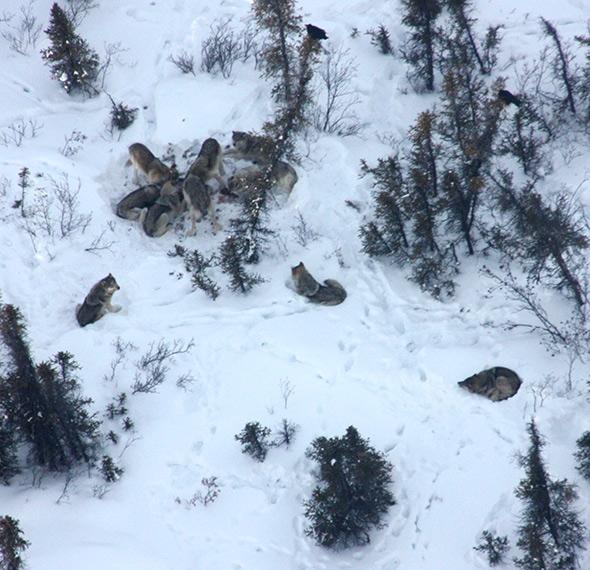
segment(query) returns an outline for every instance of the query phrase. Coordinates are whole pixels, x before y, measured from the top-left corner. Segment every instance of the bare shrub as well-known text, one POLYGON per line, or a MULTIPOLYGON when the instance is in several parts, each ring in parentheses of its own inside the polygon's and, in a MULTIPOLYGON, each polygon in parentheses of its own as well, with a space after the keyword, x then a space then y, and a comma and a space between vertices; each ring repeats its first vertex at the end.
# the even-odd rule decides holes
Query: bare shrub
POLYGON ((165 381, 169 368, 168 363, 176 355, 188 353, 194 346, 194 342, 192 339, 186 343, 180 339, 174 339, 171 344, 162 338, 158 343, 151 343, 148 350, 139 358, 136 364, 137 371, 135 376, 135 380, 132 386, 132 394, 143 393, 152 393, 156 392, 156 388, 165 381))
POLYGON ((33 7, 34 1, 32 0, 27 4, 21 5, 19 9, 19 13, 16 23, 12 23, 14 16, 8 16, 3 22, 6 28, 0 34, 8 43, 9 49, 23 55, 28 55, 30 48, 35 48, 42 29, 42 24, 38 22, 36 17, 33 12, 33 7))
POLYGON ((188 52, 183 50, 177 56, 171 55, 167 59, 172 63, 184 74, 189 74, 195 75, 195 65, 194 56, 188 52))
POLYGON ((296 224, 291 227, 295 235, 296 242, 303 247, 307 247, 308 244, 318 239, 319 238, 319 234, 309 226, 304 218, 300 212, 297 212, 296 217, 296 224))
MULTIPOLYGON (((121 42, 117 42, 113 43, 104 43, 104 54, 101 59, 102 63, 98 68, 96 76, 96 82, 100 90, 103 90, 105 85, 107 76, 114 62, 116 62, 120 65, 122 65, 123 61, 120 55, 127 51, 127 48, 123 48, 121 42)), ((97 95, 100 91, 95 89, 97 95)))
POLYGON ((93 0, 64 0, 64 8, 66 13, 75 26, 78 26, 86 17, 91 10, 98 7, 99 3, 93 0))
MULTIPOLYGON (((216 476, 202 478, 201 483, 204 489, 196 491, 190 499, 183 501, 187 507, 195 507, 199 504, 205 507, 214 502, 220 494, 220 488, 216 476)), ((174 501, 178 504, 182 504, 183 502, 178 496, 174 501)))
POLYGON ((201 43, 201 70, 208 73, 215 74, 219 73, 225 78, 230 77, 235 63, 242 58, 242 49, 240 37, 230 26, 231 18, 222 18, 214 21, 210 27, 210 35, 201 43))
POLYGON ((349 136, 358 134, 361 128, 360 120, 353 108, 361 101, 357 91, 352 84, 357 72, 357 65, 355 61, 350 55, 350 50, 345 49, 341 46, 330 46, 325 51, 325 56, 318 69, 319 83, 319 97, 324 101, 316 106, 313 112, 313 124, 319 130, 331 134, 336 134, 340 136, 349 136))
POLYGON ((118 369, 124 362, 127 358, 129 352, 137 350, 137 347, 132 342, 123 340, 120 336, 113 341, 112 345, 115 351, 115 356, 110 364, 110 369, 109 373, 104 375, 104 380, 107 382, 114 382, 116 378, 118 369))
POLYGON ((83 145, 87 138, 82 132, 77 130, 73 130, 70 134, 64 137, 64 145, 58 149, 60 153, 64 156, 69 158, 74 156, 82 149, 83 145))
POLYGON ((78 178, 77 186, 73 187, 67 174, 63 173, 59 178, 48 177, 50 188, 49 192, 43 188, 36 189, 33 204, 25 208, 25 228, 33 239, 40 236, 62 239, 76 233, 84 233, 92 218, 92 214, 80 214, 79 209, 79 203, 78 196, 82 185, 78 178))
POLYGON ((26 139, 36 138, 43 127, 43 124, 33 119, 26 120, 22 118, 19 118, 0 131, 0 145, 7 147, 12 146, 20 147, 26 139))

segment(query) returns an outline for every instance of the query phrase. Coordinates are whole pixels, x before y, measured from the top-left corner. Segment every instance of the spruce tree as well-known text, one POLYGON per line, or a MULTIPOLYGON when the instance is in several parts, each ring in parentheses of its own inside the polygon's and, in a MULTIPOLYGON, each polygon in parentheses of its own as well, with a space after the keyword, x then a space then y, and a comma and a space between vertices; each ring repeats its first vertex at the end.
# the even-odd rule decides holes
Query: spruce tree
POLYGON ((22 570, 24 567, 24 563, 21 557, 22 552, 29 547, 29 542, 24 539, 22 531, 19 527, 19 521, 7 515, 0 518, 0 570, 22 570))
POLYGON ((88 94, 98 93, 94 85, 97 78, 99 69, 99 58, 96 52, 89 47, 86 41, 77 34, 73 23, 58 4, 54 3, 51 10, 49 27, 45 31, 49 38, 52 46, 41 51, 42 57, 51 68, 52 78, 60 82, 67 93, 82 92, 88 94))
POLYGON ((590 431, 586 431, 576 442, 577 450, 574 455, 576 462, 576 468, 585 479, 590 480, 590 431))
POLYGON ((561 97, 558 97, 558 112, 568 109, 572 115, 577 115, 576 96, 576 81, 574 69, 574 57, 568 45, 564 44, 555 26, 549 21, 541 17, 542 28, 545 34, 551 41, 551 52, 553 56, 552 65, 552 71, 556 84, 561 84, 563 91, 561 97))
POLYGON ((326 438, 322 437, 316 438, 307 452, 308 457, 318 462, 320 484, 313 490, 311 499, 305 502, 305 516, 309 519, 310 525, 306 530, 306 534, 314 538, 320 545, 328 547, 344 547, 370 543, 369 531, 373 528, 381 528, 383 524, 382 520, 389 509, 395 502, 390 488, 392 480, 391 472, 392 466, 385 458, 383 454, 370 446, 368 440, 363 439, 354 427, 350 426, 343 437, 326 438))
POLYGON ((428 91, 434 91, 435 55, 438 30, 437 32, 436 21, 441 12, 442 8, 440 0, 402 0, 401 4, 403 12, 402 22, 409 30, 409 36, 402 52, 403 59, 413 68, 409 78, 418 90, 424 89, 428 91))
POLYGON ((257 461, 264 462, 269 448, 272 444, 269 440, 271 432, 270 428, 262 426, 259 422, 248 422, 240 433, 233 437, 242 444, 242 453, 246 453, 252 457, 257 461))
POLYGON ((276 101, 289 103, 292 98, 294 87, 295 62, 296 56, 295 38, 301 33, 301 17, 297 14, 295 0, 253 0, 252 8, 257 26, 265 32, 267 37, 261 57, 265 77, 278 80, 272 91, 276 101))
POLYGON ((446 226, 464 242, 470 256, 475 253, 475 228, 477 217, 477 211, 483 201, 481 195, 484 187, 483 170, 489 163, 493 155, 493 145, 499 128, 502 105, 495 97, 489 97, 484 83, 474 70, 466 44, 458 41, 447 43, 444 57, 441 63, 441 70, 444 76, 443 85, 442 107, 437 124, 437 133, 444 143, 445 172, 440 185, 440 208, 446 210, 446 226))
POLYGON ((405 264, 408 258, 409 239, 408 241, 407 217, 403 209, 403 202, 405 191, 403 172, 399 157, 395 155, 384 159, 378 159, 376 167, 370 167, 365 160, 361 161, 361 176, 369 176, 373 178, 374 221, 369 222, 361 227, 360 234, 364 252, 372 256, 391 256, 398 264, 405 264))
POLYGON ((16 452, 16 441, 14 432, 9 426, 4 417, 0 417, 0 480, 3 484, 8 485, 10 481, 19 471, 18 462, 16 452))
POLYGON ((551 132, 532 102, 525 96, 521 105, 513 115, 508 125, 501 130, 498 150, 502 155, 510 154, 516 157, 522 168, 525 175, 535 178, 544 176, 550 169, 550 165, 545 148, 551 137, 551 132))
POLYGON ((525 472, 525 478, 521 480, 515 492, 516 496, 522 501, 523 507, 520 517, 521 523, 518 530, 519 538, 516 545, 522 550, 522 556, 514 560, 517 567, 526 570, 574 570, 578 567, 579 551, 585 547, 585 526, 572 505, 577 498, 576 488, 566 480, 552 480, 547 472, 542 456, 543 440, 538 431, 535 423, 532 419, 527 428, 530 439, 529 451, 518 459, 525 472))
POLYGON ((493 190, 496 213, 502 216, 493 230, 495 234, 494 245, 509 257, 520 260, 529 274, 534 281, 548 283, 559 289, 567 290, 580 308, 585 304, 587 295, 585 284, 585 251, 590 245, 585 230, 585 219, 580 205, 569 192, 559 191, 549 200, 536 190, 536 180, 530 180, 520 189, 514 187, 512 174, 505 171, 501 171, 489 175, 495 186, 493 190))
POLYGON ((230 279, 230 289, 234 291, 238 291, 242 293, 247 293, 257 284, 264 282, 263 278, 256 274, 251 274, 246 271, 244 265, 251 254, 248 250, 248 243, 238 237, 232 235, 225 239, 220 248, 219 258, 222 271, 228 275, 230 279))
POLYGON ((445 0, 446 6, 451 16, 454 26, 454 32, 448 35, 453 37, 452 42, 461 41, 465 43, 474 61, 482 74, 490 74, 492 69, 495 64, 497 52, 500 41, 499 32, 500 26, 492 26, 488 28, 485 38, 482 42, 477 37, 473 27, 477 21, 473 16, 473 0, 445 0))
POLYGON ((0 379, 0 406, 4 412, 9 426, 17 430, 32 447, 31 453, 34 463, 53 471, 67 470, 76 462, 92 463, 98 443, 98 422, 87 409, 92 400, 80 398, 79 384, 75 374, 78 366, 69 353, 58 353, 52 360, 35 365, 31 356, 26 336, 26 328, 19 310, 11 305, 1 305, 0 310, 0 337, 8 350, 10 358, 10 371, 0 379))
POLYGON ((268 240, 274 233, 266 224, 268 218, 267 205, 268 194, 271 190, 273 185, 270 166, 266 166, 245 188, 241 200, 241 211, 239 216, 230 222, 234 235, 240 244, 244 255, 244 262, 249 263, 258 263, 267 246, 268 240))

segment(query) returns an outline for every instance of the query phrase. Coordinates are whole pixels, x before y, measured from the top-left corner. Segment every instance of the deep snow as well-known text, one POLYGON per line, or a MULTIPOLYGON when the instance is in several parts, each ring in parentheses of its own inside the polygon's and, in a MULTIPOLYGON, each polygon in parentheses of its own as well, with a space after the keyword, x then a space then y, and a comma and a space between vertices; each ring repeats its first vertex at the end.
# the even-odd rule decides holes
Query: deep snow
MULTIPOLYGON (((551 473, 580 483, 580 506, 587 514, 590 492, 575 470, 571 454, 577 437, 589 427, 585 385, 588 369, 576 368, 574 393, 564 394, 565 358, 549 356, 533 336, 488 325, 508 319, 512 309, 503 297, 485 297, 486 286, 475 267, 466 266, 457 299, 443 305, 420 293, 399 271, 362 255, 356 231, 369 208, 370 183, 358 178, 360 158, 373 160, 388 153, 387 135, 402 137, 418 112, 430 106, 436 98, 411 93, 400 59, 381 56, 364 35, 350 39, 353 25, 363 31, 384 22, 397 45, 402 33, 397 1, 304 0, 300 4, 305 20, 327 29, 331 41, 348 47, 358 63, 359 114, 367 125, 360 138, 321 137, 308 143, 308 154, 297 168, 299 181, 286 204, 272 211, 272 223, 282 237, 256 269, 267 281, 245 297, 224 290, 215 303, 175 275, 182 263, 165 255, 177 242, 209 253, 223 240, 203 221, 195 237, 186 237, 181 229, 154 240, 142 234, 138 225, 115 217, 112 206, 133 186, 125 166, 127 145, 139 140, 161 155, 171 142, 180 151, 213 135, 228 145, 232 130, 258 129, 271 111, 268 86, 249 63, 237 65, 232 78, 182 75, 166 58, 185 48, 196 55, 213 19, 231 15, 236 25, 248 15, 249 2, 232 0, 212 4, 195 0, 102 0, 80 27, 80 33, 100 52, 105 42, 120 42, 124 49, 107 78, 106 88, 115 98, 140 109, 136 123, 118 139, 104 131, 110 103, 105 96, 84 100, 67 96, 51 78, 38 53, 46 38, 27 56, 15 55, 0 38, 0 128, 23 116, 44 124, 39 136, 18 146, 0 147, 0 174, 12 182, 7 195, 0 198, 0 275, 3 300, 19 306, 26 317, 35 358, 41 361, 63 348, 72 352, 82 367, 83 387, 101 413, 114 395, 131 387, 134 362, 153 340, 177 338, 196 341, 192 353, 175 358, 167 383, 155 394, 130 395, 129 409, 136 426, 134 440, 119 458, 126 472, 101 500, 92 495, 98 478, 82 472, 59 503, 65 479, 46 476, 34 487, 30 471, 0 490, 1 513, 17 517, 31 546, 25 556, 30 569, 261 570, 291 569, 470 570, 488 565, 473 549, 481 530, 489 527, 514 539, 519 505, 512 492, 522 475, 514 456, 528 445, 524 426, 534 412, 547 441, 546 456, 551 473), (351 423, 393 462, 396 504, 369 546, 336 553, 318 547, 305 535, 302 503, 315 485, 305 449, 317 435, 341 435, 351 423), (56 243, 40 240, 35 251, 11 203, 18 197, 17 171, 27 165, 37 188, 62 172, 81 184, 80 210, 93 216, 87 232, 56 243), (274 428, 285 417, 301 426, 292 448, 272 450, 263 465, 242 454, 233 436, 251 419, 274 428), (517 397, 497 405, 459 389, 455 382, 493 364, 512 367, 525 381, 517 397), (330 309, 309 304, 285 285, 292 266, 303 260, 317 278, 337 278, 350 293, 345 303, 330 309), (73 313, 93 283, 111 271, 122 287, 113 300, 124 309, 80 330, 73 313), (201 478, 215 475, 222 491, 213 505, 188 507, 184 504, 200 487, 201 478), (105 381, 118 336, 136 345, 112 382, 105 381), (68 159, 57 151, 74 128, 88 136, 81 151, 68 159), (298 211, 320 237, 303 248, 293 229, 298 211), (558 378, 540 405, 535 393, 550 373, 558 378), (84 251, 101 232, 111 248, 95 253, 84 251), (186 392, 175 386, 174 378, 187 371, 196 379, 186 392), (361 204, 362 214, 344 205, 346 198, 361 204), (285 403, 285 385, 293 390, 285 403)), ((552 19, 568 37, 584 32, 590 1, 477 0, 479 24, 504 23, 500 73, 509 77, 508 59, 534 58, 542 43, 538 15, 552 19)), ((574 146, 578 156, 568 163, 559 157, 551 180, 579 188, 584 203, 588 200, 587 148, 574 146)), ((51 1, 37 0, 34 10, 46 25, 51 1)), ((2 9, 15 12, 21 0, 4 0, 2 9)), ((220 205, 222 224, 231 217, 229 208, 220 205)), ((111 454, 122 454, 126 435, 111 454)))

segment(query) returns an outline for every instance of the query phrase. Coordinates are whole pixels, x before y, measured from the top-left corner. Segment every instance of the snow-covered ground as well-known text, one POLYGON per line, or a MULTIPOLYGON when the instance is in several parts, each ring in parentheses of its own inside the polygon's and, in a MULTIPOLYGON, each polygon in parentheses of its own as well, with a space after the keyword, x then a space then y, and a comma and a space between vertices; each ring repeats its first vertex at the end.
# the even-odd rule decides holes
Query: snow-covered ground
MULTIPOLYGON (((359 115, 367 125, 360 138, 317 137, 298 168, 299 181, 285 205, 272 211, 272 223, 281 237, 256 269, 267 281, 244 297, 225 289, 215 302, 177 276, 182 262, 165 254, 177 243, 211 253, 222 240, 204 221, 193 238, 178 229, 157 240, 145 236, 136 223, 116 218, 112 206, 133 187, 125 165, 128 144, 141 140, 160 156, 171 143, 179 152, 211 135, 229 145, 232 130, 258 129, 272 110, 268 87, 250 63, 237 65, 230 80, 204 74, 182 75, 167 59, 185 49, 197 55, 213 19, 231 15, 236 25, 249 15, 247 0, 101 0, 80 27, 80 34, 100 52, 105 43, 120 42, 122 49, 104 84, 113 97, 139 109, 137 121, 119 138, 105 132, 110 104, 106 95, 86 100, 68 96, 51 78, 37 51, 46 45, 45 35, 29 56, 15 55, 0 38, 0 130, 20 117, 43 125, 37 137, 0 149, 0 174, 12 183, 0 200, 0 285, 3 301, 19 306, 27 321, 35 358, 40 361, 63 349, 72 352, 81 365, 82 387, 100 413, 117 393, 130 390, 137 356, 158 339, 195 339, 192 351, 175 359, 166 384, 155 394, 130 395, 129 412, 137 428, 110 451, 126 472, 100 500, 92 492, 99 479, 81 473, 61 498, 65 479, 46 476, 35 486, 28 471, 0 490, 0 514, 16 517, 31 544, 25 559, 32 570, 275 570, 279 569, 428 570, 485 568, 488 564, 472 548, 485 527, 514 537, 520 507, 512 492, 522 475, 514 456, 527 448, 525 425, 534 413, 547 440, 546 457, 551 473, 580 483, 580 506, 587 514, 590 491, 573 467, 574 442, 590 425, 585 391, 586 367, 575 368, 573 393, 564 394, 565 358, 549 356, 533 336, 488 325, 505 320, 513 310, 505 298, 484 296, 487 287, 475 267, 466 266, 456 300, 442 304, 424 295, 397 270, 361 254, 357 230, 369 207, 370 183, 358 178, 360 158, 372 161, 388 153, 387 136, 402 137, 418 112, 432 105, 434 97, 412 94, 400 59, 380 55, 364 33, 351 39, 350 32, 386 24, 396 46, 402 34, 398 1, 306 0, 299 2, 304 19, 328 30, 329 41, 347 47, 358 63, 359 115), (340 435, 351 424, 393 463, 396 504, 368 546, 336 553, 316 546, 304 533, 303 501, 316 483, 305 450, 315 437, 340 435), (26 165, 38 189, 65 172, 74 186, 80 180, 80 212, 93 214, 88 230, 65 240, 38 240, 34 247, 11 204, 18 198, 17 172, 26 165), (261 465, 242 453, 234 437, 249 420, 276 427, 284 417, 301 426, 291 449, 273 449, 261 465), (456 382, 494 364, 514 368, 525 381, 517 396, 498 405, 459 389, 456 382), (291 267, 302 260, 317 278, 337 278, 350 293, 345 303, 333 309, 310 304, 286 286, 291 267), (111 271, 122 287, 113 300, 124 308, 81 330, 73 311, 94 283, 111 271), (192 507, 185 504, 209 476, 217 476, 222 491, 213 505, 192 507), (106 381, 118 337, 137 346, 112 381, 106 381), (73 129, 87 136, 82 149, 70 158, 58 152, 73 129), (297 212, 319 236, 304 248, 296 239, 297 212), (196 380, 186 391, 175 386, 175 378, 188 371, 196 380), (108 250, 85 251, 100 234, 108 250), (550 373, 557 378, 540 399, 538 394, 550 373), (347 199, 361 204, 362 213, 344 205, 347 199)), ((542 43, 538 16, 550 18, 568 38, 585 31, 590 0, 477 0, 479 24, 504 24, 500 74, 510 77, 509 61, 535 57, 542 43)), ((575 188, 588 178, 586 148, 551 175, 575 188)), ((51 1, 36 0, 35 11, 46 27, 51 1)), ((22 0, 2 0, 2 10, 15 11, 22 0)), ((222 225, 231 217, 227 205, 219 205, 222 225)), ((579 191, 585 203, 589 197, 587 183, 579 191)))

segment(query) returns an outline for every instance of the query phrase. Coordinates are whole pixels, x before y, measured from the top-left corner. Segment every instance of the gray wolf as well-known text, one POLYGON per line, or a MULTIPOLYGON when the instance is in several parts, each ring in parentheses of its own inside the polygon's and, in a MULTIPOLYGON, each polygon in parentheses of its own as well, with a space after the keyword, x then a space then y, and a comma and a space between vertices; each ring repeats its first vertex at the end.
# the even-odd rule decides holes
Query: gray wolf
POLYGON ((111 304, 111 300, 114 293, 120 288, 114 277, 110 273, 106 277, 102 279, 93 286, 81 305, 77 305, 76 310, 76 317, 79 324, 82 327, 95 322, 101 318, 108 312, 118 312, 122 308, 111 304))
POLYGON ((225 173, 223 165, 223 155, 221 146, 217 140, 213 138, 208 138, 203 143, 197 157, 189 169, 188 174, 199 177, 205 183, 212 178, 216 179, 221 188, 226 188, 226 183, 222 177, 225 173))
POLYGON ((139 218, 143 209, 151 207, 160 196, 160 187, 155 185, 148 185, 138 188, 127 195, 117 204, 116 211, 116 215, 124 219, 135 220, 139 218))
POLYGON ((297 293, 308 298, 312 302, 325 305, 337 305, 343 302, 346 298, 347 294, 343 286, 335 280, 331 279, 327 279, 321 285, 309 272, 302 261, 296 266, 291 268, 292 279, 297 293))
POLYGON ((211 199, 210 190, 201 178, 190 173, 185 180, 183 186, 183 192, 184 200, 190 216, 192 224, 188 235, 195 235, 196 231, 196 222, 201 220, 207 212, 213 226, 214 234, 220 229, 217 219, 214 205, 211 199))
POLYGON ((162 187, 160 194, 154 204, 146 210, 144 209, 140 218, 141 223, 145 233, 150 237, 160 237, 165 234, 177 216, 183 212, 184 208, 184 203, 181 191, 177 185, 167 181, 162 187))
POLYGON ((272 159, 275 145, 271 137, 240 131, 232 131, 232 140, 233 148, 228 149, 225 154, 234 158, 247 160, 263 164, 270 163, 272 159))
POLYGON ((472 392, 486 397, 493 401, 499 401, 507 399, 515 395, 518 391, 522 383, 522 381, 516 373, 510 369, 503 367, 494 367, 482 371, 458 383, 458 385, 472 392))
MULTIPOLYGON (((228 179, 228 188, 229 192, 239 196, 247 194, 250 189, 264 181, 264 171, 259 167, 254 165, 237 171, 233 176, 228 179)), ((297 174, 294 168, 289 164, 283 161, 278 161, 270 172, 271 183, 274 188, 282 193, 289 195, 298 180, 297 174)))
POLYGON ((137 176, 140 171, 146 176, 150 184, 158 184, 170 179, 172 174, 170 169, 157 158, 154 155, 146 146, 141 143, 135 143, 129 146, 129 162, 134 166, 135 172, 135 181, 137 181, 137 176))

